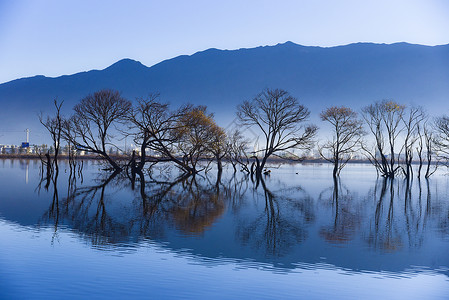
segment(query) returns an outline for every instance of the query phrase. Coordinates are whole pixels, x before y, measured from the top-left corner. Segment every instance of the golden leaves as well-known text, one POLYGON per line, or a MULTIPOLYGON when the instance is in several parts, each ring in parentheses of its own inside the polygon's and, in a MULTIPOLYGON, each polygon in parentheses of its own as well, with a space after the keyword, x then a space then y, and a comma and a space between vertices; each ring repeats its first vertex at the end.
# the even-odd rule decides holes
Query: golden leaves
POLYGON ((326 109, 322 112, 321 112, 320 116, 323 121, 326 121, 332 119, 334 120, 338 119, 342 119, 350 117, 355 117, 356 113, 351 109, 347 107, 341 106, 342 107, 333 106, 326 109))
POLYGON ((388 112, 397 112, 401 111, 405 109, 405 106, 403 105, 401 105, 393 101, 390 101, 382 103, 383 105, 384 110, 388 112))

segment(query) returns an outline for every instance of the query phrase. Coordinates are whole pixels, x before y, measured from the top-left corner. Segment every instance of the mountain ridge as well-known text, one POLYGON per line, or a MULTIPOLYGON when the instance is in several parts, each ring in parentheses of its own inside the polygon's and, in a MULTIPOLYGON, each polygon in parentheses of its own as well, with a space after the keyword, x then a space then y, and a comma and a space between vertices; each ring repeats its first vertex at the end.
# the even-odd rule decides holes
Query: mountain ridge
POLYGON ((249 48, 227 49, 221 49, 212 47, 204 50, 201 50, 189 55, 185 54, 181 55, 161 61, 150 66, 144 65, 141 61, 130 58, 123 58, 102 69, 93 69, 74 73, 55 76, 48 76, 40 74, 13 79, 2 83, 0 83, 0 86, 14 82, 23 80, 27 79, 40 78, 44 78, 53 79, 67 76, 71 76, 85 73, 93 71, 103 71, 108 69, 122 62, 128 62, 137 63, 147 68, 151 68, 162 63, 176 59, 181 58, 191 57, 201 53, 215 50, 221 52, 231 52, 243 50, 251 50, 255 49, 275 47, 279 46, 292 45, 304 48, 326 49, 339 48, 351 46, 364 45, 390 46, 397 45, 405 45, 423 47, 427 48, 442 47, 448 47, 449 49, 449 44, 433 45, 425 45, 405 42, 385 43, 361 42, 357 42, 343 45, 331 46, 307 46, 295 43, 291 41, 287 41, 283 43, 278 43, 274 45, 268 45, 260 46, 249 48))
POLYGON ((304 46, 288 41, 276 45, 226 50, 211 48, 188 55, 183 55, 162 61, 149 67, 136 60, 124 58, 101 70, 92 70, 54 77, 40 75, 12 80, 0 85, 0 102, 4 108, 0 111, 0 137, 5 124, 17 122, 19 117, 21 126, 38 128, 37 115, 40 111, 52 113, 53 99, 64 100, 63 111, 68 114, 75 103, 89 94, 104 88, 116 89, 131 100, 156 92, 160 93, 163 100, 176 105, 187 102, 207 105, 215 114, 220 125, 226 127, 234 118, 237 104, 256 95, 264 88, 279 88, 286 89, 311 111, 315 119, 321 110, 331 105, 345 105, 357 110, 373 101, 391 98, 406 104, 426 104, 426 108, 440 113, 449 109, 445 102, 449 93, 449 44, 433 46, 406 43, 380 44, 362 42, 332 47, 304 46))

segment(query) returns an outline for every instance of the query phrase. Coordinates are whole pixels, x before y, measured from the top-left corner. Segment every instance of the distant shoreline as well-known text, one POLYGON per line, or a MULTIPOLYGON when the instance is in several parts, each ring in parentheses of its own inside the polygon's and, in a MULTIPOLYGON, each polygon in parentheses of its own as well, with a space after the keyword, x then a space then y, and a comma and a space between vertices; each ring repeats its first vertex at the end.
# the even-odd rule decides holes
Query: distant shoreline
MULTIPOLYGON (((331 163, 321 158, 307 158, 303 160, 299 161, 277 158, 269 158, 266 163, 277 164, 331 164, 331 163)), ((0 154, 0 160, 8 159, 35 160, 40 160, 41 158, 36 154, 0 154)), ((100 156, 87 154, 82 156, 75 156, 74 159, 77 160, 104 160, 100 156)), ((348 161, 348 164, 371 164, 370 160, 364 159, 355 159, 348 161)), ((110 157, 117 160, 129 160, 131 156, 129 155, 111 155, 110 157)), ((64 161, 65 160, 69 160, 69 156, 64 154, 58 156, 58 160, 64 161)), ((415 161, 411 163, 414 165, 418 165, 420 161, 415 161)), ((427 164, 427 162, 423 160, 423 165, 427 164)), ((430 164, 434 165, 435 161, 430 164)))
MULTIPOLYGON (((37 154, 0 154, 0 160, 3 159, 23 159, 36 160, 45 159, 45 157, 43 154, 41 157, 37 154)), ((76 160, 84 160, 82 159, 91 160, 100 160, 104 159, 96 155, 91 155, 87 154, 89 155, 78 156, 74 156, 75 161, 76 160)), ((127 159, 131 156, 123 155, 110 155, 111 158, 118 159, 127 159)), ((58 160, 69 160, 69 156, 65 154, 59 154, 58 156, 58 160)), ((50 157, 53 159, 53 156, 50 157)))

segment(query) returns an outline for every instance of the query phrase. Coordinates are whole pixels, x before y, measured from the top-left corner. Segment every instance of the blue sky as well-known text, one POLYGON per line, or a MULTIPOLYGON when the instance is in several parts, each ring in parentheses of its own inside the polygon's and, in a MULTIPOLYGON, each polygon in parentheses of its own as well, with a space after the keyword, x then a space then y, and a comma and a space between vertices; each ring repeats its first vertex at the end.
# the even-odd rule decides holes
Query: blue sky
POLYGON ((449 44, 449 0, 386 0, 366 1, 357 0, 263 1, 237 1, 185 0, 150 1, 18 0, 0 0, 0 83, 21 77, 37 75, 56 76, 94 69, 102 69, 118 60, 126 57, 136 59, 149 66, 169 58, 184 54, 191 54, 208 48, 233 49, 270 45, 290 41, 304 45, 331 46, 359 42, 393 43, 401 41, 428 45, 449 44))

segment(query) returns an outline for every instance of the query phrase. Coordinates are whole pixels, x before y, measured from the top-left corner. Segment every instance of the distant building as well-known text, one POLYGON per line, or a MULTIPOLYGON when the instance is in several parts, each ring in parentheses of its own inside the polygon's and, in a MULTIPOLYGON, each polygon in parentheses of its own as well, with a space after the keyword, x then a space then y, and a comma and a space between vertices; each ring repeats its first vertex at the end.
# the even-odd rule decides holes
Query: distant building
POLYGON ((0 145, 0 154, 35 154, 39 153, 40 148, 36 145, 28 145, 27 147, 23 147, 23 145, 0 145))
POLYGON ((15 145, 1 145, 1 154, 16 154, 20 151, 18 151, 19 147, 15 145))

